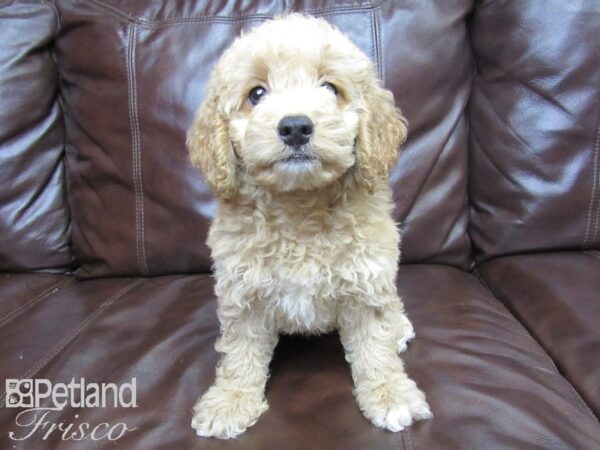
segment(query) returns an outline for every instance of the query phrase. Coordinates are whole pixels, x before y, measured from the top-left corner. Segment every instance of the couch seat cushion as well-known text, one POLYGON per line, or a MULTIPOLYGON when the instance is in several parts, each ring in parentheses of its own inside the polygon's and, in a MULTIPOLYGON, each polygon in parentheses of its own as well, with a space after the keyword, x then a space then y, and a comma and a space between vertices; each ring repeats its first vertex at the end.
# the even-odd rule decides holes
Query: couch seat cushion
POLYGON ((524 255, 500 258, 485 264, 481 267, 481 273, 493 292, 528 329, 546 351, 555 361, 560 371, 574 386, 593 410, 600 417, 600 251, 524 255))
MULTIPOLYGON (((543 350, 519 323, 473 276, 452 268, 430 265, 405 265, 400 270, 398 284, 418 336, 403 355, 407 370, 427 393, 435 418, 395 434, 375 428, 361 415, 352 396, 351 376, 336 334, 310 338, 283 337, 276 352, 266 394, 271 407, 252 428, 234 442, 198 438, 190 427, 191 409, 197 397, 211 384, 218 356, 212 348, 219 329, 211 278, 205 275, 126 280, 122 279, 81 281, 67 287, 44 311, 21 315, 11 323, 31 332, 16 335, 3 355, 19 352, 32 340, 57 339, 37 361, 29 361, 30 368, 3 369, 10 376, 44 378, 60 383, 83 377, 89 382, 126 382, 136 377, 138 408, 94 408, 54 410, 48 419, 54 422, 123 423, 133 429, 113 444, 121 448, 278 448, 295 449, 318 448, 424 448, 600 448, 600 424, 543 350), (61 328, 60 316, 77 315, 82 321, 61 338, 42 326, 45 317, 61 328)), ((15 448, 53 447, 76 448, 82 444, 61 440, 60 434, 52 433, 44 443, 40 433, 22 442, 5 442, 15 448)), ((3 408, 0 418, 3 439, 8 439, 6 431, 24 432, 15 428, 16 409, 3 408)), ((0 327, 0 342, 7 340, 6 329, 0 327)))

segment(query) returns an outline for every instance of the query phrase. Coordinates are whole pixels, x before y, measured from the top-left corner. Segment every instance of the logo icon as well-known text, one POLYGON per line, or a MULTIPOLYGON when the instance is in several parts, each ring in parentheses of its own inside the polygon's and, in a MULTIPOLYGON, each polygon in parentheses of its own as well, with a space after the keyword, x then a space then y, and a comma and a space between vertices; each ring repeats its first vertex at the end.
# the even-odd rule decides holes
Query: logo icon
POLYGON ((34 384, 32 379, 6 379, 6 406, 14 408, 31 408, 35 406, 34 389, 34 384))

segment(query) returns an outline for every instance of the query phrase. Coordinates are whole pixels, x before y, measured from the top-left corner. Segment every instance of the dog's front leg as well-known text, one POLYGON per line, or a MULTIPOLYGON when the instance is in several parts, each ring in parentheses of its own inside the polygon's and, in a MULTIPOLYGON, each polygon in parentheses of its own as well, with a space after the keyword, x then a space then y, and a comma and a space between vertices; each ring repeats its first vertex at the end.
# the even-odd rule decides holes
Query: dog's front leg
POLYGON ((274 330, 266 329, 260 317, 246 312, 234 318, 223 321, 222 334, 215 347, 223 356, 217 367, 215 381, 212 387, 199 399, 194 407, 192 426, 199 436, 210 436, 226 439, 236 437, 256 422, 259 417, 268 407, 264 394, 269 364, 279 335, 274 330))
POLYGON ((339 313, 338 322, 340 336, 346 352, 346 359, 350 362, 355 386, 355 394, 360 408, 366 417, 377 426, 393 431, 399 431, 416 420, 428 418, 432 416, 424 394, 405 373, 402 362, 398 356, 398 329, 404 325, 398 321, 398 307, 401 303, 399 299, 395 298, 383 306, 373 306, 356 302, 339 313))

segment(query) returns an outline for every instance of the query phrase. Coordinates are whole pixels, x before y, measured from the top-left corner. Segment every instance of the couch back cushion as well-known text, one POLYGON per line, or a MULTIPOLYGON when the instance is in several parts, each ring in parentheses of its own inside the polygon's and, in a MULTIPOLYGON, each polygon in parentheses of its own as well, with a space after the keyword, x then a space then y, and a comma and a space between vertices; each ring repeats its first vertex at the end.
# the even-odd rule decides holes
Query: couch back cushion
MULTIPOLYGON (((185 145, 185 133, 204 94, 204 84, 216 60, 240 32, 284 11, 284 2, 269 1, 239 2, 173 0, 167 1, 106 1, 82 2, 58 0, 63 25, 56 44, 66 113, 69 193, 73 211, 73 239, 82 277, 109 275, 146 275, 209 271, 211 262, 205 242, 208 225, 215 212, 214 198, 197 171, 191 165, 185 145)), ((464 111, 470 87, 471 64, 464 20, 471 7, 471 1, 361 1, 308 0, 292 2, 292 9, 321 15, 344 30, 355 43, 373 59, 410 123, 410 138, 392 177, 396 203, 396 216, 404 227, 403 261, 446 263, 466 268, 470 252, 466 231, 468 207, 466 202, 467 132, 464 111)))
POLYGON ((599 34, 600 2, 567 2, 559 0, 484 1, 473 16, 471 34, 477 70, 469 112, 471 126, 470 139, 471 152, 470 159, 471 234, 479 260, 505 254, 568 248, 598 248, 600 244, 600 42, 599 34))
POLYGON ((69 218, 65 188, 64 145, 63 119, 58 99, 58 74, 51 50, 58 24, 56 12, 50 2, 22 1, 1 2, 0 11, 0 272, 43 271, 65 272, 71 265, 69 218))

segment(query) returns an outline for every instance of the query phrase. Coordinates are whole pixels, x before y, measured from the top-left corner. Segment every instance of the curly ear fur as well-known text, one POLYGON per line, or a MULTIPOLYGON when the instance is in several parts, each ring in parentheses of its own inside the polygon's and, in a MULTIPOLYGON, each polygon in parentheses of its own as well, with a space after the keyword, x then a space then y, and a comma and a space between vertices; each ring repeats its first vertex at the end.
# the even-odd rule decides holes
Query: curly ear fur
POLYGON ((357 141, 357 181, 371 193, 380 189, 387 181, 390 171, 398 158, 398 147, 406 140, 407 132, 407 122, 395 105, 393 94, 389 91, 382 88, 375 83, 370 83, 363 94, 367 109, 361 113, 359 121, 359 129, 357 141))
POLYGON ((195 115, 194 121, 187 135, 187 144, 193 165, 201 170, 204 175, 206 181, 219 197, 224 198, 230 198, 236 191, 236 159, 232 144, 229 138, 227 121, 218 109, 218 96, 213 96, 205 100, 195 115))

